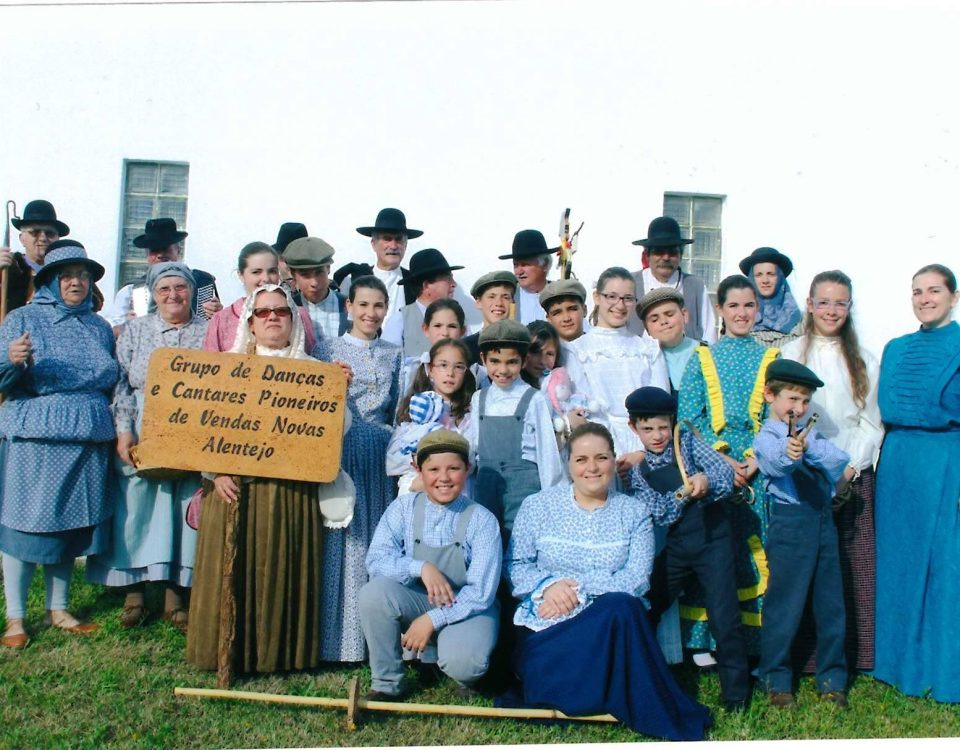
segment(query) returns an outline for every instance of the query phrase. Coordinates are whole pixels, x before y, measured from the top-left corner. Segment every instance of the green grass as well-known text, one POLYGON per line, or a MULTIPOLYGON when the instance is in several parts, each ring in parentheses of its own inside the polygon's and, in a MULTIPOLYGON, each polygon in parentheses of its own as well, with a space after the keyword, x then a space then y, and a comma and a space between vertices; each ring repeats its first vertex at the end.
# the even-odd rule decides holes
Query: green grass
MULTIPOLYGON (((29 596, 28 626, 33 639, 27 649, 17 652, 0 648, 0 748, 203 747, 275 747, 585 743, 631 742, 645 739, 618 725, 550 724, 494 719, 363 714, 357 731, 346 731, 343 711, 173 697, 174 686, 215 688, 215 674, 197 671, 183 661, 184 635, 154 616, 144 627, 126 631, 116 623, 123 596, 115 592, 86 583, 78 565, 71 594, 72 611, 101 623, 101 631, 89 637, 74 636, 41 626, 43 597, 41 576, 36 576, 29 596)), ((676 672, 683 685, 713 710, 716 723, 709 738, 720 740, 754 740, 960 736, 960 707, 907 697, 867 677, 858 677, 850 692, 851 709, 844 712, 818 700, 811 677, 801 680, 796 711, 771 709, 759 693, 747 713, 729 716, 720 708, 718 678, 682 668, 676 672)), ((344 698, 351 678, 360 674, 363 691, 370 687, 367 667, 336 667, 285 676, 264 676, 238 680, 235 689, 344 698)), ((453 684, 448 681, 418 692, 413 700, 432 703, 458 703, 453 684)), ((153 612, 159 611, 159 593, 151 591, 148 602, 153 612)), ((488 706, 491 702, 478 697, 471 702, 488 706)))

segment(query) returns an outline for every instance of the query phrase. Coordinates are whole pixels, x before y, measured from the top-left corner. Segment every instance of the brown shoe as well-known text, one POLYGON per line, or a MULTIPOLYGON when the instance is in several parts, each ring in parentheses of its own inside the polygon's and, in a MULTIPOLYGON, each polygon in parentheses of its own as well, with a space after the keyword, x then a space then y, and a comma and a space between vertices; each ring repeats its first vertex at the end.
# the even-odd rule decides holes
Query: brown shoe
POLYGON ((832 703, 842 710, 848 708, 848 701, 844 691, 830 691, 822 693, 820 696, 823 701, 832 703))
POLYGON ((44 624, 55 627, 65 632, 81 635, 86 635, 91 634, 99 630, 99 625, 94 623, 83 623, 79 622, 71 615, 67 612, 62 613, 55 622, 51 612, 47 611, 44 618, 44 624))
POLYGON ((30 640, 29 636, 25 633, 21 633, 17 634, 0 636, 0 645, 6 648, 13 649, 22 649, 26 647, 30 640))
POLYGON ((138 626, 143 623, 147 615, 147 610, 143 605, 135 604, 133 605, 124 605, 119 618, 120 623, 123 628, 132 628, 138 626))
POLYGON ((170 623, 182 632, 186 634, 188 627, 188 610, 178 606, 177 608, 166 611, 162 614, 162 619, 170 623))
POLYGON ((779 708, 792 708, 796 706, 796 704, 793 693, 789 692, 771 692, 769 695, 769 701, 770 705, 779 708))

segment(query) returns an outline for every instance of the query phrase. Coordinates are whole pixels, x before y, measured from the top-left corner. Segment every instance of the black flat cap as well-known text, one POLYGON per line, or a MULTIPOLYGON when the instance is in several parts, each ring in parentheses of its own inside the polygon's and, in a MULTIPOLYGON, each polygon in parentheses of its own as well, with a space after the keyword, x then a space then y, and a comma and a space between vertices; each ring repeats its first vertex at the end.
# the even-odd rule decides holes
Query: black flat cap
POLYGON ((658 387, 646 386, 637 389, 630 393, 625 400, 625 406, 631 417, 646 416, 676 415, 677 409, 677 400, 675 396, 658 387))
POLYGON ((769 364, 766 371, 765 382, 775 380, 803 386, 811 389, 815 389, 825 386, 813 371, 798 362, 788 359, 778 358, 769 364))

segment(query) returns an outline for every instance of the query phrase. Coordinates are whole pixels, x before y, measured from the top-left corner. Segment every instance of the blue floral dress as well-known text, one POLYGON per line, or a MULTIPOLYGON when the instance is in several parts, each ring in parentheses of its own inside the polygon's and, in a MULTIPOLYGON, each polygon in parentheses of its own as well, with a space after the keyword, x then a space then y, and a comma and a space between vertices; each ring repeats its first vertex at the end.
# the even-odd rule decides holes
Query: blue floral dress
MULTIPOLYGON (((752 455, 753 440, 765 417, 763 390, 766 366, 780 354, 776 348, 766 349, 751 338, 726 337, 710 347, 699 347, 689 361, 682 380, 679 397, 678 420, 690 420, 710 446, 740 461, 752 455)), ((766 496, 762 480, 758 473, 750 483, 752 492, 740 493, 744 501, 730 503, 731 521, 733 526, 738 594, 750 650, 758 654, 762 599, 767 587, 768 573, 765 549, 768 516, 766 496)), ((713 650, 715 644, 709 632, 706 611, 701 593, 691 589, 681 599, 680 614, 684 645, 693 650, 713 650)))
POLYGON ((325 339, 318 344, 316 355, 326 361, 344 361, 353 368, 353 377, 348 393, 348 404, 354 422, 344 438, 341 467, 354 481, 357 496, 353 519, 347 529, 325 529, 321 621, 321 657, 322 661, 357 662, 366 659, 366 647, 360 624, 358 601, 359 590, 368 580, 365 559, 368 547, 381 516, 395 495, 395 482, 386 473, 386 457, 397 401, 402 349, 381 340, 365 341, 348 333, 336 339, 325 339))

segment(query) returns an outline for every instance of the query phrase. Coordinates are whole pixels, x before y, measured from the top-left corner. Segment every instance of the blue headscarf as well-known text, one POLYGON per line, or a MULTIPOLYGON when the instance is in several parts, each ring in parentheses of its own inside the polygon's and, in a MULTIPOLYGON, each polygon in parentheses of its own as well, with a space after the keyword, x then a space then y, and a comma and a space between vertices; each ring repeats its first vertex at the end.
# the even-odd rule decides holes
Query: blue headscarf
POLYGON ((60 313, 77 316, 91 313, 93 304, 93 282, 91 281, 87 295, 83 302, 76 305, 69 305, 63 300, 60 290, 60 273, 58 271, 51 274, 49 279, 36 289, 32 302, 38 304, 52 304, 60 313))
POLYGON ((782 269, 778 265, 777 270, 777 283, 773 296, 764 298, 760 293, 751 272, 748 277, 756 293, 758 304, 758 312, 754 329, 761 331, 768 330, 787 334, 802 320, 802 314, 791 292, 782 269))

